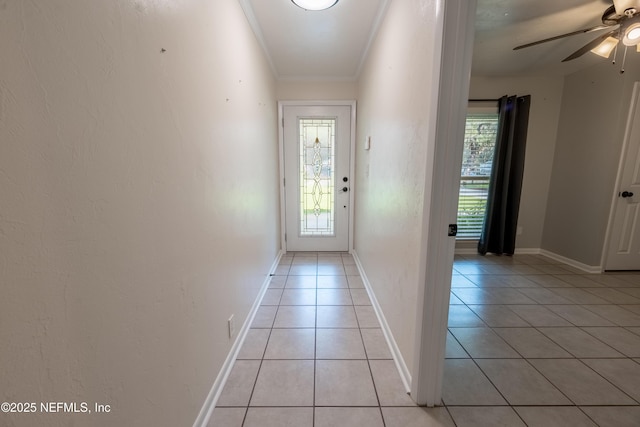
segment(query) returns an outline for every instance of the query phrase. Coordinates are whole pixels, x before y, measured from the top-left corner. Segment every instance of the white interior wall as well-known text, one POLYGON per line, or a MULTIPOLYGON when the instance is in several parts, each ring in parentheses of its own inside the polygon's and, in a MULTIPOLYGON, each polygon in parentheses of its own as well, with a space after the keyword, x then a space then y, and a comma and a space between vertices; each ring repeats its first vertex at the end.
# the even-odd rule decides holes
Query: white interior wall
MULTIPOLYGON (((541 247, 547 199, 549 189, 562 96, 563 77, 486 77, 474 76, 471 80, 469 99, 497 99, 504 95, 532 95, 528 130, 522 193, 518 222, 518 226, 522 228, 522 233, 516 237, 516 250, 537 249, 541 247)), ((470 245, 460 241, 457 247, 477 249, 477 241, 470 245)))
POLYGON ((640 55, 632 51, 627 56, 626 72, 619 74, 620 60, 616 66, 604 60, 597 65, 566 77, 565 81, 551 182, 549 191, 542 244, 543 249, 596 269, 600 267, 612 196, 615 191, 614 187, 633 83, 640 79, 640 55))
POLYGON ((426 170, 428 152, 427 139, 436 124, 430 122, 430 106, 437 91, 431 87, 437 53, 434 31, 435 1, 398 1, 391 3, 369 55, 358 83, 358 112, 356 158, 355 228, 355 250, 383 312, 407 368, 411 369, 414 363, 416 312, 421 261, 420 259, 425 177, 432 172, 426 170), (364 150, 364 140, 371 136, 371 150, 364 150))
POLYGON ((227 336, 227 318, 233 313, 239 330, 279 251, 276 104, 276 87, 271 72, 236 0, 136 1, 90 2, 78 0, 60 0, 53 2, 3 2, 0 11, 0 172, 0 341, 3 347, 0 368, 1 400, 19 402, 97 402, 112 405, 110 414, 2 414, 0 424, 10 426, 126 425, 191 426, 233 344, 227 336))
POLYGON ((317 100, 321 101, 330 100, 355 100, 357 96, 357 83, 353 81, 278 81, 276 92, 278 100, 306 100, 313 101, 317 100))

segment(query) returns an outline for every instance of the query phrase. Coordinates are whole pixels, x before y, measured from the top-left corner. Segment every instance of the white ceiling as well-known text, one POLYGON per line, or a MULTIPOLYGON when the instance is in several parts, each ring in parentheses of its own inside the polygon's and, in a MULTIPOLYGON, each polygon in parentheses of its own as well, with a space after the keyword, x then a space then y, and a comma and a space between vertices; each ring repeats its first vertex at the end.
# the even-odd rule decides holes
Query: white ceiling
POLYGON ((296 6, 289 0, 239 0, 253 29, 266 52, 276 76, 281 80, 294 79, 353 80, 357 77, 360 67, 385 11, 388 0, 341 0, 333 7, 324 11, 306 11, 296 6))
MULTIPOLYGON (((289 0, 239 0, 252 26, 270 61, 276 76, 281 80, 354 80, 357 76, 370 44, 391 0, 340 0, 337 5, 325 11, 316 12, 299 9, 289 0)), ((533 74, 567 74, 606 60, 590 53, 566 63, 560 61, 607 30, 573 36, 517 51, 512 50, 515 46, 545 38, 599 25, 604 10, 613 3, 606 0, 478 0, 474 54, 472 69, 475 76, 511 76, 533 74)))
POLYGON ((516 51, 512 50, 516 46, 562 34, 593 27, 602 24, 601 17, 605 10, 612 5, 612 1, 600 0, 478 0, 474 52, 472 67, 474 75, 491 76, 506 76, 536 74, 568 74, 606 60, 589 52, 574 60, 562 63, 563 59, 608 30, 601 30, 590 33, 576 35, 516 51))

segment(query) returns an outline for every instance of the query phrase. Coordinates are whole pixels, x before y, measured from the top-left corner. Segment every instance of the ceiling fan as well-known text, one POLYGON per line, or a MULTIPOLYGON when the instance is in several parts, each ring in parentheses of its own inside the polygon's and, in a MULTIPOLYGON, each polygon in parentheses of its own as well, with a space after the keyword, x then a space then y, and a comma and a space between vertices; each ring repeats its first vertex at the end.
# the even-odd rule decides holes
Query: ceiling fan
POLYGON ((624 52, 623 63, 621 73, 624 72, 624 59, 626 59, 626 52, 628 47, 636 46, 636 48, 640 53, 640 0, 613 0, 613 4, 605 10, 602 16, 602 25, 600 25, 563 34, 529 43, 515 47, 514 50, 517 50, 564 38, 580 34, 588 33, 601 30, 608 29, 606 33, 602 34, 573 53, 561 62, 566 62, 575 59, 590 51, 608 59, 612 51, 616 50, 613 61, 615 64, 615 57, 617 53, 617 48, 620 40, 625 47, 624 52))

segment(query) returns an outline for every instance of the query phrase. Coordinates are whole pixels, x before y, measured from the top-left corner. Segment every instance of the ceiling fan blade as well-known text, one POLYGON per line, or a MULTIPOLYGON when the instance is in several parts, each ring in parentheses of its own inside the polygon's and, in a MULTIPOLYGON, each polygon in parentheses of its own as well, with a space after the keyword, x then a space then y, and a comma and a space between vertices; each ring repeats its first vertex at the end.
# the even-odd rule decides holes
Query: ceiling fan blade
POLYGON ((617 33, 618 31, 614 30, 604 34, 600 35, 595 39, 585 45, 566 58, 561 61, 566 62, 577 58, 581 56, 590 51, 601 43, 607 38, 617 33))
POLYGON ((529 47, 556 40, 563 38, 569 37, 575 35, 587 33, 604 29, 611 28, 610 26, 604 25, 599 25, 590 28, 579 30, 564 34, 544 39, 533 42, 515 47, 513 50, 518 50, 529 47))

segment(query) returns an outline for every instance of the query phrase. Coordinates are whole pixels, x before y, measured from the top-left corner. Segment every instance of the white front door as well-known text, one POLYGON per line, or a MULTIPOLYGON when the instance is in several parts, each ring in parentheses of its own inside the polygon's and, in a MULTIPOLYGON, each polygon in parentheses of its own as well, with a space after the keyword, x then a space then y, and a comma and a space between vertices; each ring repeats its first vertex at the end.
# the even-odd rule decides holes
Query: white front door
POLYGON ((640 82, 635 82, 623 147, 623 158, 620 163, 621 167, 617 196, 614 208, 613 221, 610 228, 610 238, 608 252, 605 266, 605 270, 640 270, 640 82))
POLYGON ((287 251, 349 251, 349 232, 351 179, 350 174, 351 130, 352 105, 283 105, 284 194, 285 198, 285 243, 287 251))

